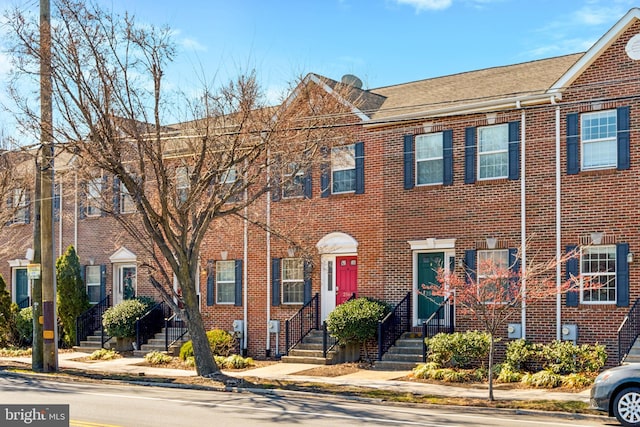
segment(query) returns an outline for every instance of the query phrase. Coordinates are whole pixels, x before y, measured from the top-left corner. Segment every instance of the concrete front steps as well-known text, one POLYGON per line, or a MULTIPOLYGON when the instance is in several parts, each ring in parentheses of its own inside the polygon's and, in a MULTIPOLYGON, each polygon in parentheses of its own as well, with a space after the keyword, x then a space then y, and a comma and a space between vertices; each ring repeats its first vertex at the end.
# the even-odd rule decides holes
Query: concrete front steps
MULTIPOLYGON (((134 356, 139 357, 143 357, 148 353, 155 351, 161 352, 165 352, 166 341, 165 328, 163 328, 159 333, 155 334, 154 338, 149 339, 146 344, 143 344, 140 349, 133 350, 134 356)), ((189 334, 187 333, 179 340, 170 346, 167 353, 171 355, 178 355, 181 347, 185 342, 190 340, 189 334)))
POLYGON ((637 338, 634 343, 632 347, 627 354, 622 362, 626 364, 627 363, 640 363, 640 338, 637 338))
MULTIPOLYGON (((79 346, 74 346, 73 349, 80 352, 91 353, 102 348, 101 342, 102 340, 102 334, 100 330, 94 331, 93 335, 87 336, 87 340, 81 341, 79 346)), ((104 344, 104 348, 110 348, 112 342, 115 346, 115 338, 111 338, 104 344)))
POLYGON ((375 361, 375 368, 382 370, 411 370, 422 362, 422 358, 423 340, 421 336, 416 337, 416 333, 405 333, 396 342, 383 356, 381 361, 375 361))
POLYGON ((281 361, 284 363, 302 363, 322 365, 329 365, 343 363, 359 359, 359 349, 354 347, 341 347, 337 346, 330 350, 324 358, 323 355, 323 332, 320 330, 312 330, 302 341, 289 351, 289 355, 282 356, 281 361))

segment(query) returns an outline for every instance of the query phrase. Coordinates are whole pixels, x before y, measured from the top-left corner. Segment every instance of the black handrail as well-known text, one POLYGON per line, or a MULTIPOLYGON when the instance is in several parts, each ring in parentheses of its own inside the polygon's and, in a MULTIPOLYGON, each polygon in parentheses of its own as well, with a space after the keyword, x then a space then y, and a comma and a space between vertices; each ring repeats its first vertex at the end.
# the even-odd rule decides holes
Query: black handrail
POLYGON ((171 317, 165 319, 165 351, 169 352, 170 347, 175 343, 180 340, 186 335, 188 331, 186 326, 184 320, 174 313, 171 317))
POLYGON ((31 306, 31 301, 30 297, 27 297, 17 302, 18 307, 19 309, 23 309, 31 306))
POLYGON ((382 360, 383 354, 387 352, 392 345, 399 339, 402 334, 409 331, 411 326, 410 314, 411 300, 411 291, 405 296, 386 317, 378 322, 378 360, 382 360))
MULTIPOLYGON (((327 358, 327 353, 333 349, 338 343, 338 339, 336 337, 332 336, 330 332, 327 327, 326 321, 323 321, 322 325, 323 337, 323 358, 327 358)), ((344 302, 350 301, 356 298, 355 292, 344 302)))
POLYGON ((427 353, 428 349, 425 340, 426 338, 430 338, 439 333, 453 333, 455 328, 454 321, 454 305, 449 303, 449 298, 446 298, 439 306, 437 310, 422 324, 422 342, 423 346, 422 361, 426 362, 427 353))
POLYGON ((301 342, 304 337, 313 329, 319 329, 320 324, 319 315, 319 295, 317 292, 299 311, 285 322, 285 337, 286 341, 285 354, 288 354, 291 349, 296 345, 301 342))
POLYGON ((111 296, 107 295, 106 297, 76 318, 76 345, 79 346, 81 341, 86 340, 88 336, 94 333, 95 331, 100 330, 101 334, 101 347, 104 348, 104 344, 112 337, 106 335, 104 329, 102 321, 103 314, 111 305, 111 296))
POLYGON ((635 301, 635 302, 618 329, 618 363, 621 363, 630 351, 640 332, 640 299, 635 301))
POLYGON ((171 316, 171 308, 163 301, 153 307, 137 320, 135 325, 136 331, 136 345, 135 349, 137 350, 141 349, 142 344, 146 343, 151 337, 155 336, 156 333, 160 332, 164 324, 165 319, 171 316))

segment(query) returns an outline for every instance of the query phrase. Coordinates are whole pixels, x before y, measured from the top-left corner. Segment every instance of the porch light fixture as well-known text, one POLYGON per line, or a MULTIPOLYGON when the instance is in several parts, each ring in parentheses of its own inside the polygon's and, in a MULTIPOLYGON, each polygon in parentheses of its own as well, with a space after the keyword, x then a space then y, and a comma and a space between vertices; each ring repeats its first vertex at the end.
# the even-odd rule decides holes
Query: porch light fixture
POLYGON ((25 259, 30 262, 32 262, 34 258, 34 249, 30 248, 29 247, 26 251, 25 259))
POLYGON ((89 257, 88 260, 89 265, 94 265, 95 261, 94 257, 89 257))
POLYGON ((287 249, 288 256, 291 258, 293 258, 294 257, 296 253, 296 249, 293 247, 291 247, 287 249))
POLYGON ((630 251, 627 255, 627 263, 632 263, 634 259, 634 254, 631 252, 630 251))
POLYGON ((601 244, 604 233, 602 232, 595 232, 591 233, 591 243, 595 245, 597 245, 601 244))
POLYGON ((497 239, 494 237, 487 237, 486 240, 487 248, 490 249, 495 249, 497 243, 497 239))
POLYGON ((224 250, 220 252, 221 260, 226 261, 228 256, 228 251, 224 250))

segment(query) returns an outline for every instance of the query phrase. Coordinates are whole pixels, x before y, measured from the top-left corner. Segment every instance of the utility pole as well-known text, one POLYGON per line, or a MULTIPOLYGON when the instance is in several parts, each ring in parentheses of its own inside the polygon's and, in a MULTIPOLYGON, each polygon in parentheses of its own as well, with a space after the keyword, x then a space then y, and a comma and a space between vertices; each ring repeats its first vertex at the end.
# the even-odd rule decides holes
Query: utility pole
POLYGON ((41 99, 41 137, 42 159, 40 167, 42 196, 41 201, 41 266, 42 288, 43 336, 43 352, 44 372, 52 372, 58 370, 56 306, 56 293, 54 268, 53 203, 53 178, 54 168, 52 106, 51 46, 50 5, 50 0, 40 0, 40 73, 41 81, 40 85, 41 99))
MULTIPOLYGON (((38 372, 43 372, 43 335, 42 298, 42 282, 40 277, 32 280, 32 289, 31 294, 32 298, 33 330, 32 355, 32 370, 38 372)), ((40 172, 41 168, 40 163, 36 156, 36 172, 34 204, 35 219, 34 222, 34 232, 33 236, 34 240, 34 253, 32 263, 40 264, 41 260, 41 232, 40 225, 41 221, 40 212, 41 187, 40 172)))

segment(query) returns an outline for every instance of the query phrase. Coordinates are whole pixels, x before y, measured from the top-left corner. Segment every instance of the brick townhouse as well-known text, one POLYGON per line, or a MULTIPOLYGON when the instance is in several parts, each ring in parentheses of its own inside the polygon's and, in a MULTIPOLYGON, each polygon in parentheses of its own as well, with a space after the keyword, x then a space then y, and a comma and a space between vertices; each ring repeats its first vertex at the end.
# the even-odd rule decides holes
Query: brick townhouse
MULTIPOLYGON (((509 263, 517 249, 527 242, 525 256, 550 259, 583 245, 580 258, 556 271, 558 284, 569 274, 597 277, 603 287, 555 297, 523 308, 505 335, 546 342, 555 339, 570 339, 580 343, 604 343, 612 361, 618 358, 618 329, 640 295, 638 260, 633 259, 640 246, 637 214, 640 148, 637 129, 640 124, 640 9, 632 9, 586 52, 366 90, 350 75, 340 83, 311 73, 305 81, 331 93, 340 85, 350 85, 362 101, 345 120, 357 126, 357 143, 328 147, 325 167, 317 167, 291 185, 278 187, 251 207, 250 215, 259 216, 274 229, 288 230, 288 241, 247 221, 229 218, 216 223, 202 245, 199 291, 201 309, 207 328, 232 329, 234 324, 243 331, 242 347, 254 358, 284 353, 284 323, 317 293, 322 319, 353 294, 375 297, 396 304, 408 294, 411 299, 411 327, 418 327, 438 306, 417 294, 419 284, 434 281, 434 264, 451 270, 474 269, 482 259, 509 263), (280 333, 270 320, 280 321, 280 333)), ((56 194, 58 251, 73 243, 85 268, 86 289, 94 303, 109 293, 115 303, 125 298, 127 287, 139 295, 155 295, 142 267, 142 248, 92 203, 92 196, 74 177, 73 168, 62 168, 56 194)), ((30 231, 26 211, 1 233, 23 236, 0 264, 0 272, 10 284, 15 302, 28 297, 24 256, 30 231)), ((113 200, 124 215, 130 207, 125 192, 113 200)), ((474 320, 457 315, 456 329, 474 328, 474 320)))

